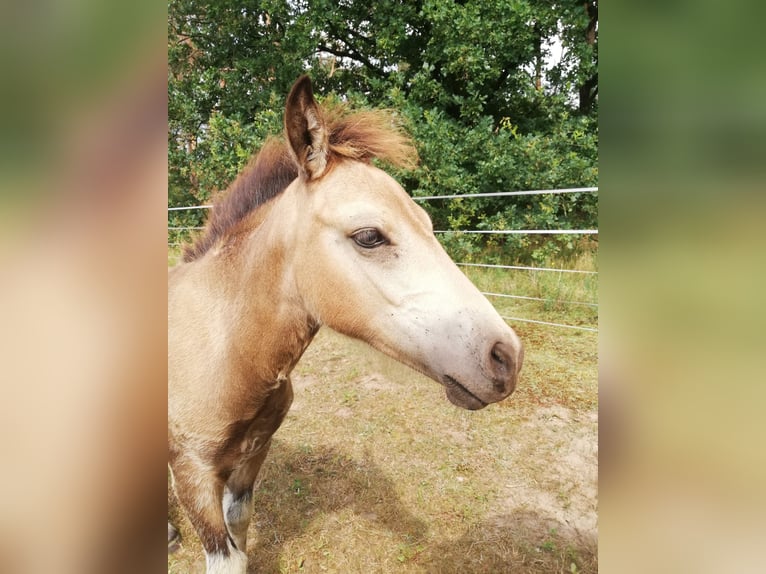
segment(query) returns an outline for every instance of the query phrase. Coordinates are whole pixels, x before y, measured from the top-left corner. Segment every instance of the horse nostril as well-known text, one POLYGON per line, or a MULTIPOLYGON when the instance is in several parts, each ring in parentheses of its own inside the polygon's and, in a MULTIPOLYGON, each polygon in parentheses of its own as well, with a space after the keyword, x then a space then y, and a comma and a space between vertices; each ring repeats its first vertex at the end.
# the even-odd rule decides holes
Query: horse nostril
POLYGON ((498 363, 503 367, 507 367, 507 357, 505 357, 503 352, 497 348, 499 344, 496 344, 493 348, 491 352, 491 356, 494 361, 498 363))
POLYGON ((490 354, 492 375, 495 388, 500 392, 505 392, 508 386, 512 383, 515 373, 515 369, 513 357, 513 351, 511 347, 504 343, 498 342, 492 348, 490 354))

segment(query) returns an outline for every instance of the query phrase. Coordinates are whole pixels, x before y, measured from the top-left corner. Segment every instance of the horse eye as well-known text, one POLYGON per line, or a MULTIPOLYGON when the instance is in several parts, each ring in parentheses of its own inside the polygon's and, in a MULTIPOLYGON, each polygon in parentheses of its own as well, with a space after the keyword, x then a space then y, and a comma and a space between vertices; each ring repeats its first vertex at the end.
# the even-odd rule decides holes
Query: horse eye
POLYGON ((352 234, 352 238, 360 247, 367 248, 375 248, 388 242, 387 240, 380 231, 374 228, 364 228, 352 234))

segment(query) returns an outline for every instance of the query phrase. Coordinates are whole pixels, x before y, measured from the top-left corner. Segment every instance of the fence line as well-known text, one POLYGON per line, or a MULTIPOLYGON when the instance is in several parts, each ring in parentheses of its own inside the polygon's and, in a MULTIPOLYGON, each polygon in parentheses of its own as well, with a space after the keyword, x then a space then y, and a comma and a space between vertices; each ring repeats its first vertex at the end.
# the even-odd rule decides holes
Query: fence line
POLYGON ((192 210, 199 209, 207 209, 212 208, 212 205, 204 205, 200 206, 196 206, 174 207, 168 207, 168 211, 192 210))
MULTIPOLYGON (((425 201, 447 199, 501 197, 531 195, 552 194, 579 193, 593 193, 598 191, 599 187, 582 187, 580 188, 552 189, 542 190, 513 191, 503 192, 494 192, 470 194, 455 194, 432 196, 427 196, 411 197, 415 201, 425 201)), ((168 207, 168 211, 192 210, 197 209, 209 209, 213 205, 202 205, 200 206, 168 207)))
POLYGON ((551 326, 567 328, 592 332, 598 332, 597 328, 586 327, 570 325, 528 319, 522 318, 502 316, 501 317, 506 320, 519 321, 524 322, 551 326))
POLYGON ((482 292, 483 295, 488 296, 528 300, 532 300, 546 302, 550 302, 571 304, 595 307, 598 308, 598 304, 594 303, 574 301, 535 297, 504 294, 486 292, 482 292))
POLYGON ((584 187, 580 188, 557 189, 541 190, 520 191, 500 192, 494 192, 471 194, 457 194, 447 195, 429 196, 411 197, 416 201, 422 201, 444 199, 496 197, 518 196, 527 195, 550 194, 577 193, 582 193, 597 192, 599 187, 584 187))
POLYGON ((521 270, 538 271, 553 272, 572 273, 595 274, 599 273, 596 271, 563 269, 555 268, 550 268, 523 266, 489 264, 467 263, 459 262, 455 265, 470 267, 491 268, 508 269, 521 270))
POLYGON ((564 229, 562 230, 435 230, 434 233, 447 233, 480 234, 497 234, 501 235, 518 234, 598 234, 598 230, 572 230, 564 229))

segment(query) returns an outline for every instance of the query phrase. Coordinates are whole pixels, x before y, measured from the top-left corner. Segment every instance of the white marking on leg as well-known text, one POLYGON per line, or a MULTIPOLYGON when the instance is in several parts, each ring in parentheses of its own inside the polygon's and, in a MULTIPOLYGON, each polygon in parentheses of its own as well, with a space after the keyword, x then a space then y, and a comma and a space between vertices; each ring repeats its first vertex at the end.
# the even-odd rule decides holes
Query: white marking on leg
POLYGON ((244 496, 238 499, 234 498, 233 494, 228 487, 224 487, 223 504, 223 509, 227 523, 237 524, 242 521, 243 518, 249 518, 250 513, 249 511, 248 504, 244 504, 250 497, 244 496))
POLYGON ((224 487, 223 506, 223 512, 228 530, 238 548, 243 551, 246 551, 246 544, 247 532, 252 513, 252 498, 249 494, 241 496, 236 500, 228 487, 224 487))
POLYGON ((247 568, 247 554, 234 548, 229 543, 229 555, 227 556, 221 553, 206 554, 206 574, 246 574, 247 568))

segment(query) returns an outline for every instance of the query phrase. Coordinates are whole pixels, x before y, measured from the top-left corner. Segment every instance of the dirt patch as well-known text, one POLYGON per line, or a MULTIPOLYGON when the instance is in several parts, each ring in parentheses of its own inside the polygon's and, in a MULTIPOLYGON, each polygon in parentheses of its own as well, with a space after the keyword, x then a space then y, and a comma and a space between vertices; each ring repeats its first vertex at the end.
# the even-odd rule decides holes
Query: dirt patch
POLYGON ((352 409, 347 407, 339 407, 334 413, 335 416, 341 418, 348 418, 352 417, 354 413, 352 409))
POLYGON ((549 532, 553 530, 564 535, 595 543, 597 539, 598 453, 598 436, 597 413, 576 413, 561 406, 541 407, 522 426, 517 447, 519 455, 534 458, 531 465, 534 472, 519 477, 519 481, 513 484, 506 485, 507 495, 503 502, 501 512, 496 519, 498 523, 513 522, 515 516, 531 513, 541 516, 540 524, 549 532))
POLYGON ((382 391, 391 390, 396 387, 391 381, 386 379, 382 374, 376 373, 362 377, 359 379, 358 383, 361 388, 371 391, 382 391))
POLYGON ((319 380, 316 376, 310 375, 300 375, 296 376, 294 374, 291 378, 292 385, 297 399, 301 396, 299 392, 314 386, 318 384, 319 380))

